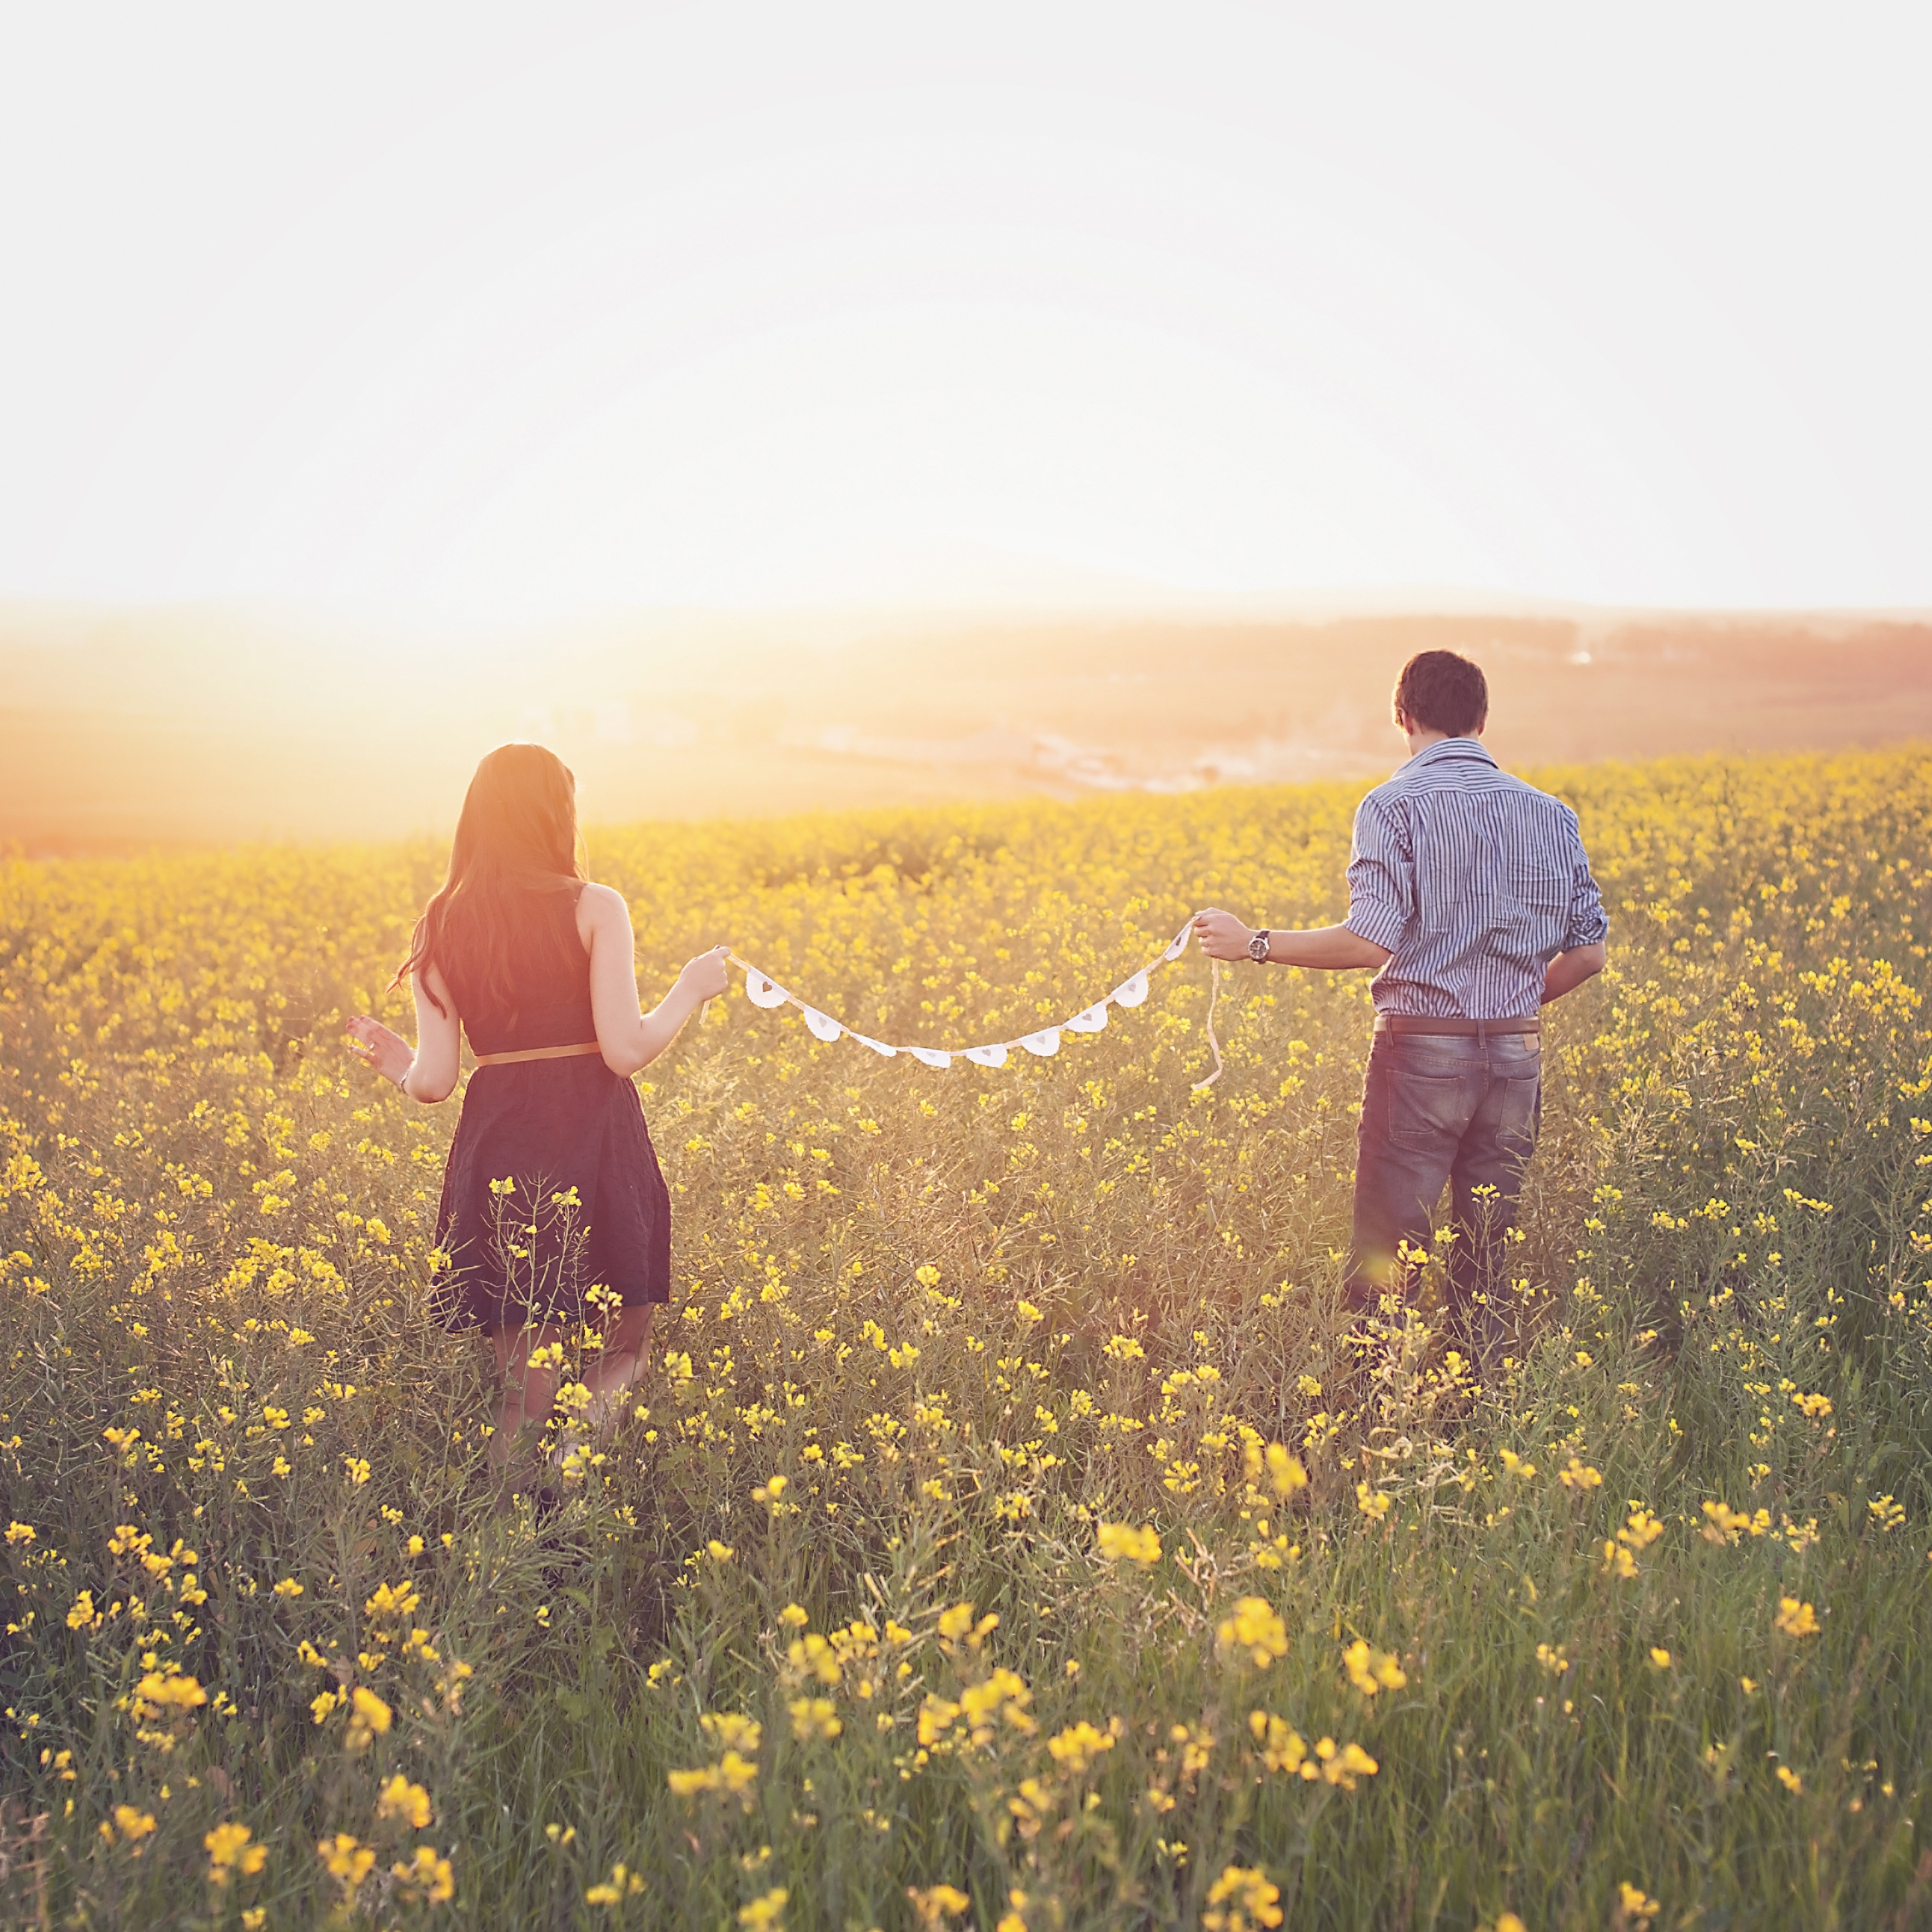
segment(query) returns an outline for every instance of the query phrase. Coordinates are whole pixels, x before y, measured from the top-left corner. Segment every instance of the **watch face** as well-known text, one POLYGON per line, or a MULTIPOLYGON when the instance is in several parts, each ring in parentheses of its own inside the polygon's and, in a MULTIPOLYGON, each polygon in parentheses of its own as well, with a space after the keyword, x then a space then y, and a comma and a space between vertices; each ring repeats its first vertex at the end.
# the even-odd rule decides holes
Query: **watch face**
POLYGON ((1251 938, 1248 949, 1250 957, 1257 962, 1264 962, 1268 958, 1270 943, 1268 933, 1264 930, 1256 933, 1251 938))

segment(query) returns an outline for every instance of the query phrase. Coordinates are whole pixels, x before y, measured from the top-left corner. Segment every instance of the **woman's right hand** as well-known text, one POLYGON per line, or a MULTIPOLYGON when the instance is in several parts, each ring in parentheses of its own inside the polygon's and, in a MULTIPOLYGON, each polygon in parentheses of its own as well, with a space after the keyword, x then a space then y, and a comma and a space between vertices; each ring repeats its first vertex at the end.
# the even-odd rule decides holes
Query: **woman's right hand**
POLYGON ((352 1040, 351 1052, 368 1067, 393 1083, 399 1083, 410 1072, 416 1056, 409 1042, 388 1027, 368 1016, 358 1015, 347 1021, 345 1029, 352 1040))
POLYGON ((729 946, 721 945, 688 960, 679 975, 679 986, 702 1002, 724 994, 729 986, 728 964, 729 946))

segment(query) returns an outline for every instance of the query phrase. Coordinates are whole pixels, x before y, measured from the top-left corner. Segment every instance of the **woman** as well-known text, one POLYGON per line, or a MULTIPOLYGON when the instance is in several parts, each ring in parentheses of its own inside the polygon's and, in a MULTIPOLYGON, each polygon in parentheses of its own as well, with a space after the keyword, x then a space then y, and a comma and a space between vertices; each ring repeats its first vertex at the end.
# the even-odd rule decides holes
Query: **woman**
POLYGON ((621 895, 583 876, 573 774, 546 748, 520 743, 502 746, 483 758, 466 794, 445 883, 429 901, 393 985, 411 980, 417 1013, 417 1046, 367 1016, 349 1022, 352 1052, 419 1102, 440 1102, 458 1084, 461 1034, 466 1033, 476 1062, 446 1166, 436 1228, 445 1318, 452 1327, 480 1326, 492 1343, 502 1391, 490 1452, 500 1468, 508 1463, 526 1424, 540 1431, 552 1412, 566 1333, 589 1330, 602 1340, 580 1376, 592 1399, 588 1420, 608 1426, 644 1360, 655 1306, 670 1294, 669 1201, 631 1077, 665 1051, 693 1011, 727 988, 724 946, 692 958, 652 1013, 640 1013, 630 914, 621 895))

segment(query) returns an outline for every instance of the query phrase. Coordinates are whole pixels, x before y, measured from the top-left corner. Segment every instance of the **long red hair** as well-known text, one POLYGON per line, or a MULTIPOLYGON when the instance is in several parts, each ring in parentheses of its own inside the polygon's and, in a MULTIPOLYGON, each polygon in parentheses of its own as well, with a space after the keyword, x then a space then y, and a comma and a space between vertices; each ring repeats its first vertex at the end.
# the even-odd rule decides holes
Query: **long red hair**
MULTIPOLYGON (((472 993, 514 1013, 518 1004, 518 958, 529 959, 529 937, 538 934, 559 948, 569 935, 552 922, 530 920, 532 898, 565 891, 585 878, 578 822, 574 774, 552 751, 534 743, 512 742, 498 747, 482 759, 467 790, 454 835, 446 881, 429 901, 416 928, 410 951, 392 983, 398 986, 433 962, 452 988, 459 979, 472 993)), ((440 1012, 447 1010, 430 993, 440 1012)))

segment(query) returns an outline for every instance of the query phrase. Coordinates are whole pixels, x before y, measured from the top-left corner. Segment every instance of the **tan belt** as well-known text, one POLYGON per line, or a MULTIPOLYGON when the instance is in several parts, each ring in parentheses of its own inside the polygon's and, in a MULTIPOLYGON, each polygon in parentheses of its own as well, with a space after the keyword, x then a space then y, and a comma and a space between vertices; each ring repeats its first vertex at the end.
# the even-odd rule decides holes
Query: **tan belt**
POLYGON ((1540 1033, 1540 1018, 1475 1019, 1378 1013, 1375 1023, 1375 1031, 1401 1035, 1426 1035, 1472 1036, 1480 1039, 1497 1035, 1540 1033))
POLYGON ((475 1055, 476 1065, 483 1066, 585 1056, 601 1053, 601 1046, 595 1042, 478 1054, 475 1055))

